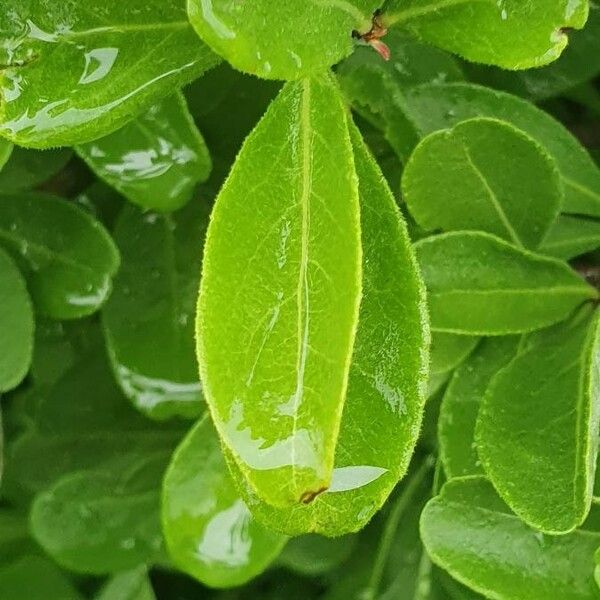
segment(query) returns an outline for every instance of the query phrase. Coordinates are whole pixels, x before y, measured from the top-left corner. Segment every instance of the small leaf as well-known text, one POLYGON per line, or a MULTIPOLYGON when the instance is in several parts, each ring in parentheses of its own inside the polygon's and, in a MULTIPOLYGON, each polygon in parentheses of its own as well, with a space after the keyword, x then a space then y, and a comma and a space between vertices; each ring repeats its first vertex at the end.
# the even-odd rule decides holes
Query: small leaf
POLYGON ((0 243, 14 255, 25 269, 30 291, 36 308, 41 314, 57 319, 71 319, 88 315, 96 311, 108 297, 111 287, 111 280, 119 265, 118 252, 110 236, 103 226, 86 213, 67 201, 49 195, 17 193, 0 197, 0 243))
POLYGON ((149 457, 131 469, 123 469, 116 465, 109 466, 108 470, 93 470, 70 473, 61 478, 50 488, 36 497, 32 505, 30 518, 32 535, 47 553, 65 568, 79 573, 104 574, 132 568, 142 563, 151 564, 163 561, 164 552, 159 517, 159 483, 169 455, 149 457))
POLYGON ((484 118, 463 121, 450 129, 435 132, 424 138, 416 148, 405 168, 402 180, 403 196, 411 213, 419 225, 426 230, 481 230, 498 236, 520 247, 535 249, 557 217, 562 200, 562 183, 554 162, 540 145, 528 136, 507 123, 493 119, 484 118))
POLYGON ((545 237, 539 250, 544 254, 565 260, 593 251, 600 247, 600 221, 567 215, 561 215, 545 237))
POLYGON ((329 0, 314 0, 310 2, 280 2, 275 4, 270 0, 255 0, 251 3, 233 3, 228 0, 212 0, 209 5, 203 0, 188 0, 189 18, 197 33, 211 48, 239 70, 270 79, 296 79, 322 72, 351 53, 353 46, 352 34, 354 30, 362 34, 369 32, 372 26, 372 15, 380 5, 380 0, 345 0, 341 2, 329 0))
POLYGON ((192 429, 176 450, 164 479, 162 495, 162 512, 163 528, 171 558, 179 569, 211 587, 224 588, 242 585, 265 570, 278 555, 286 542, 286 537, 267 529, 254 520, 246 505, 236 492, 222 455, 217 435, 209 418, 205 417, 192 429))
POLYGON ((585 25, 588 14, 588 0, 548 0, 504 0, 500 2, 482 2, 475 0, 441 3, 435 0, 388 0, 382 19, 384 26, 400 27, 428 42, 458 54, 470 61, 496 65, 508 69, 525 69, 545 65, 558 58, 569 42, 565 29, 580 29, 585 25))
POLYGON ((208 208, 202 200, 196 199, 181 210, 172 214, 143 213, 133 206, 126 206, 116 224, 114 235, 122 257, 121 267, 115 279, 113 292, 103 311, 103 321, 109 353, 119 385, 138 409, 152 417, 163 418, 175 415, 197 417, 204 408, 194 349, 194 316, 199 284, 202 242, 208 222, 208 208))
POLYGON ((430 374, 443 374, 453 370, 469 356, 479 341, 479 338, 475 336, 457 335, 440 332, 435 332, 432 337, 431 349, 430 374))
POLYGON ((360 262, 361 255, 358 198, 345 111, 334 83, 329 76, 287 84, 244 144, 234 166, 217 199, 208 230, 198 310, 198 355, 205 394, 219 433, 253 487, 269 503, 282 506, 309 500, 329 486, 360 302, 361 277, 360 262))
POLYGON ((570 531, 583 522, 590 508, 597 452, 598 422, 600 407, 597 366, 599 358, 598 318, 591 307, 584 307, 572 320, 529 336, 519 354, 492 379, 483 399, 477 423, 476 440, 478 451, 485 470, 500 495, 516 514, 533 527, 549 533, 562 533, 570 531))
POLYGON ((5 392, 17 386, 27 374, 31 363, 33 350, 34 322, 33 308, 23 277, 11 259, 4 251, 0 249, 0 392, 5 392))
POLYGON ((146 112, 106 137, 76 147, 77 152, 97 175, 120 192, 128 199, 143 208, 162 211, 176 210, 189 201, 196 183, 206 180, 210 173, 211 164, 208 150, 200 133, 193 122, 182 94, 177 93, 148 108, 146 112))
MULTIPOLYGON (((57 173, 66 165, 73 155, 71 148, 59 148, 43 151, 26 149, 15 145, 8 161, 0 172, 0 192, 6 194, 20 191, 29 190, 44 182, 57 173)), ((0 139, 0 145, 5 141, 0 139)))
POLYGON ((447 479, 468 475, 484 474, 474 444, 476 422, 482 399, 492 377, 515 356, 520 337, 504 336, 483 340, 480 345, 455 372, 443 396, 438 423, 438 438, 441 458, 447 479))
POLYGON ((219 60, 197 37, 188 23, 183 3, 176 0, 133 0, 120 5, 108 0, 98 0, 91 5, 74 2, 49 4, 41 0, 4 4, 0 9, 0 30, 5 43, 0 52, 0 64, 6 65, 0 76, 0 96, 3 100, 0 112, 0 134, 24 146, 39 148, 76 144, 103 136, 118 128, 142 111, 216 64, 219 60))
POLYGON ((0 569, 0 597, 8 599, 47 600, 83 600, 81 596, 63 572, 58 569, 53 562, 46 558, 32 554, 22 557, 11 564, 0 569))
POLYGON ((404 116, 412 125, 412 130, 405 137, 405 158, 416 141, 433 132, 451 127, 466 119, 478 117, 489 117, 509 122, 539 143, 554 159, 563 179, 565 200, 562 210, 566 212, 600 216, 600 170, 576 138, 566 128, 553 118, 530 103, 515 96, 470 84, 451 84, 425 85, 406 90, 402 102, 404 116))
POLYGON ((104 585, 96 596, 96 600, 156 600, 156 598, 145 567, 138 567, 132 570, 119 573, 115 575, 104 585))
POLYGON ((433 330, 472 335, 502 335, 532 331, 564 320, 579 304, 596 297, 596 291, 563 262, 521 250, 494 236, 481 232, 453 232, 424 239, 415 244, 422 274, 428 289, 428 302, 433 330))
POLYGON ((513 514, 495 492, 491 484, 482 477, 455 478, 444 486, 440 495, 430 501, 421 515, 421 537, 432 560, 456 578, 487 597, 502 600, 539 600, 546 597, 555 600, 598 600, 598 590, 593 578, 594 553, 600 542, 600 534, 583 529, 563 536, 547 536, 530 528, 513 514))
POLYGON ((377 165, 369 153, 353 125, 351 130, 359 187, 363 244, 363 278, 364 290, 341 427, 337 446, 331 487, 309 505, 277 510, 258 500, 240 481, 239 472, 231 470, 254 515, 268 526, 293 536, 313 531, 329 536, 338 536, 362 528, 384 502, 400 478, 406 473, 420 429, 426 390, 429 336, 423 289, 405 227, 394 199, 377 165))

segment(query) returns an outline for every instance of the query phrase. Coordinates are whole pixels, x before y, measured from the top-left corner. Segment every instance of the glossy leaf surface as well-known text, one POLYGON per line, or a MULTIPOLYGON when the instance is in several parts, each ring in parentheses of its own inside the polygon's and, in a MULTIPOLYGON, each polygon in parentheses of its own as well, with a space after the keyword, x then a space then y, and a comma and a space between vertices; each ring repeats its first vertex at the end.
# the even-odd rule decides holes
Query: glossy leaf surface
POLYGON ((530 336, 518 356, 492 379, 483 399, 478 419, 476 438, 479 455, 488 476, 504 500, 522 519, 533 527, 551 533, 564 533, 583 523, 590 507, 597 453, 598 424, 600 413, 600 393, 598 386, 600 363, 598 320, 590 307, 585 307, 571 320, 530 336))
POLYGON ((170 555, 175 564, 186 573, 211 587, 224 588, 241 585, 264 571, 277 556, 287 541, 287 537, 270 530, 256 522, 244 502, 237 493, 221 452, 219 441, 209 417, 204 417, 190 432, 176 450, 164 479, 162 497, 162 510, 163 528, 170 555))
POLYGON ((454 232, 420 240, 415 246, 424 279, 428 289, 428 301, 433 330, 474 335, 501 335, 531 331, 563 320, 580 304, 596 296, 596 291, 564 263, 519 249, 496 237, 482 232, 454 232))
POLYGON ((128 571, 124 571, 113 576, 101 589, 96 596, 96 600, 156 600, 156 598, 145 567, 139 567, 128 571))
POLYGON ((540 247, 540 252, 560 259, 567 260, 594 250, 600 247, 600 222, 575 216, 561 215, 548 233, 540 247))
POLYGON ((177 93, 150 107, 141 115, 107 136, 77 147, 77 152, 99 177, 115 188, 128 199, 143 208, 162 211, 170 211, 182 207, 191 197, 196 183, 206 180, 210 173, 211 164, 208 150, 188 111, 183 94, 177 93))
POLYGON ((245 2, 224 0, 188 0, 188 10, 191 23, 205 42, 237 69, 266 78, 291 80, 320 73, 351 53, 353 46, 352 32, 367 33, 372 27, 372 15, 380 5, 380 0, 345 0, 341 2, 325 0, 315 0, 311 2, 281 2, 274 4, 269 0, 256 0, 250 4, 245 2))
POLYGON ((403 98, 404 116, 413 125, 404 137, 405 155, 414 147, 415 141, 432 132, 451 127, 466 119, 478 117, 491 117, 509 122, 538 142, 555 160, 564 183, 565 199, 562 211, 600 216, 600 170, 574 136, 552 117, 530 103, 515 96, 470 84, 455 83, 443 85, 424 85, 407 90, 403 98))
POLYGON ((403 196, 411 213, 419 225, 426 230, 481 230, 505 239, 516 246, 534 249, 538 246, 558 214, 562 199, 562 183, 554 162, 540 145, 529 137, 505 122, 486 118, 462 121, 451 129, 433 133, 422 140, 413 153, 405 168, 402 180, 403 196))
POLYGON ((111 287, 111 280, 119 265, 118 252, 110 236, 101 224, 73 204, 59 198, 47 195, 18 193, 0 197, 0 243, 18 259, 18 264, 25 268, 30 292, 38 312, 55 319, 68 319, 81 317, 95 312, 108 297, 111 287))
POLYGON ((432 560, 456 578, 487 597, 502 600, 538 600, 545 597, 560 600, 597 600, 599 592, 593 578, 594 553, 600 541, 600 534, 583 529, 563 536, 547 536, 530 528, 513 514, 498 496, 489 482, 480 477, 454 479, 444 486, 441 494, 429 502, 421 516, 421 536, 432 560))
POLYGON ((0 112, 0 134, 24 146, 40 148, 80 143, 108 134, 154 103, 216 64, 219 60, 196 36, 187 20, 183 4, 176 0, 135 0, 122 4, 101 0, 90 5, 73 0, 58 3, 45 0, 24 0, 16 4, 4 4, 0 10, 0 35, 6 42, 0 52, 0 63, 7 66, 0 77, 0 96, 3 100, 0 112))
POLYGON ((23 277, 11 259, 4 251, 0 250, 0 392, 4 392, 17 386, 25 376, 29 369, 32 360, 34 329, 34 318, 32 304, 23 277))
POLYGON ((356 130, 351 128, 359 186, 363 243, 363 296, 335 462, 331 487, 309 506, 278 511, 258 501, 245 488, 251 510, 266 525, 292 535, 314 531, 329 536, 337 536, 360 529, 381 506, 399 479, 406 473, 420 428, 426 391, 429 333, 422 285, 405 227, 393 198, 381 173, 356 130))
POLYGON ((114 235, 122 257, 122 265, 115 279, 113 292, 103 311, 103 321, 109 352, 118 382, 137 408, 152 417, 163 418, 174 415, 193 417, 199 415, 203 405, 194 347, 194 316, 199 284, 202 242, 208 222, 208 208, 203 199, 196 198, 181 210, 172 214, 144 213, 132 206, 125 207, 116 224, 114 235))
POLYGON ((475 446, 475 430, 477 418, 483 397, 492 377, 515 356, 520 337, 503 336, 483 340, 480 345, 466 361, 456 369, 443 396, 438 423, 438 435, 440 454, 446 476, 450 478, 484 473, 475 446))
POLYGON ((357 320, 361 286, 361 254, 358 197, 345 111, 332 78, 326 77, 287 84, 245 143, 217 199, 208 230, 198 311, 198 354, 204 390, 218 431, 258 494, 273 504, 283 506, 310 500, 330 485, 336 439, 340 423, 357 320))
POLYGON ((382 22, 388 26, 401 27, 423 39, 442 48, 456 53, 471 61, 497 65, 507 69, 524 69, 544 65, 556 60, 567 45, 569 39, 564 29, 581 29, 586 23, 589 8, 587 0, 505 0, 501 2, 484 2, 473 0, 441 2, 434 0, 388 0, 382 22))

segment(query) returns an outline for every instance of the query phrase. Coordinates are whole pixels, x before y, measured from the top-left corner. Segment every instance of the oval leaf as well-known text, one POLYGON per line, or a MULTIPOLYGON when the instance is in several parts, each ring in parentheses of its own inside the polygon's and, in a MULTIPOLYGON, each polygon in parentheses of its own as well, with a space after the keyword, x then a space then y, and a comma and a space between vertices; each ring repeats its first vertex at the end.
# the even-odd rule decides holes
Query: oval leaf
POLYGON ((503 0, 499 2, 482 2, 478 0, 451 1, 441 3, 437 0, 390 0, 386 5, 382 21, 387 26, 401 27, 430 43, 458 54, 471 61, 495 65, 508 69, 524 69, 545 65, 558 58, 569 42, 565 29, 581 29, 586 23, 589 6, 587 0, 503 0))
POLYGON ((398 481, 406 472, 419 433, 425 399, 429 336, 424 292, 404 223, 387 184, 356 129, 351 127, 359 185, 363 247, 363 272, 364 290, 339 439, 337 446, 331 488, 310 505, 279 511, 259 501, 241 485, 253 513, 268 526, 292 535, 314 531, 329 536, 336 536, 361 529, 382 505, 398 481))
POLYGON ((242 585, 265 570, 280 552, 287 540, 285 536, 267 529, 255 521, 243 500, 238 495, 222 455, 217 435, 209 418, 205 417, 192 429, 176 450, 164 478, 162 494, 162 513, 163 529, 171 558, 179 569, 211 587, 224 588, 242 585))
POLYGON ((101 589, 96 596, 94 600, 157 600, 154 592, 145 567, 139 567, 132 570, 119 573, 113 576, 101 589))
POLYGON ((63 169, 73 155, 71 148, 58 148, 42 151, 27 149, 15 146, 8 161, 0 171, 0 192, 9 193, 32 189, 50 178, 63 169))
POLYGON ((552 227, 541 244, 540 251, 544 254, 565 260, 596 250, 600 247, 600 221, 567 215, 561 215, 552 227))
POLYGON ((32 304, 23 277, 11 259, 4 251, 0 249, 0 392, 5 392, 15 387, 23 380, 29 369, 32 360, 34 331, 34 318, 32 304))
POLYGON ((255 0, 251 3, 222 0, 188 0, 189 19, 200 37, 219 54, 237 69, 270 79, 295 79, 317 73, 338 62, 353 50, 352 32, 368 33, 372 26, 372 15, 380 5, 380 0, 345 0, 341 2, 332 2, 328 0, 314 0, 310 2, 282 2, 274 3, 270 0, 255 0))
POLYGON ((218 431, 258 494, 273 505, 287 505, 310 500, 330 485, 335 447, 340 423, 357 320, 361 286, 361 253, 358 196, 345 110, 333 81, 329 76, 287 84, 245 143, 233 168, 218 197, 208 230, 198 310, 198 355, 205 392, 218 431))
POLYGON ((432 337, 431 350, 430 373, 434 375, 446 373, 453 370, 469 356, 481 338, 474 336, 458 335, 440 332, 435 332, 432 337))
POLYGON ((558 214, 562 199, 562 183, 554 162, 540 145, 528 136, 505 122, 486 118, 463 121, 451 129, 436 132, 423 139, 413 153, 405 168, 402 179, 403 196, 411 213, 419 225, 426 230, 481 230, 498 236, 520 247, 535 249, 540 243, 558 214))
POLYGON ((199 199, 193 201, 181 211, 171 214, 144 213, 132 206, 125 207, 116 224, 114 235, 122 257, 122 265, 115 279, 113 292, 103 311, 103 322, 109 353, 119 384, 138 409, 153 417, 162 418, 177 415, 188 417, 199 416, 203 406, 194 346, 194 315, 198 291, 201 257, 199 252, 208 222, 208 207, 199 199))
POLYGON ((178 93, 147 109, 145 113, 118 130, 107 136, 89 143, 78 145, 76 149, 79 154, 99 177, 115 188, 128 199, 144 208, 163 211, 176 210, 190 200, 196 183, 206 180, 210 173, 211 162, 207 147, 190 114, 182 94, 178 93))
POLYGON ((25 268, 31 294, 36 308, 41 314, 57 319, 79 318, 95 312, 108 297, 111 287, 111 280, 119 266, 119 255, 111 237, 101 224, 84 211, 67 201, 49 195, 19 193, 0 197, 0 243, 17 257, 19 264, 25 268))
POLYGON ((498 238, 482 232, 454 232, 423 239, 415 245, 423 276, 428 289, 428 300, 433 330, 474 335, 503 335, 539 329, 565 319, 578 305, 597 296, 596 291, 564 263, 519 249, 498 238))
POLYGON ((600 416, 600 398, 597 367, 600 356, 598 332, 599 320, 590 307, 585 307, 571 320, 530 336, 520 354, 493 378, 484 396, 478 418, 476 437, 478 451, 486 473, 502 497, 516 514, 532 526, 549 533, 563 533, 571 530, 583 522, 590 508, 597 452, 598 423, 600 416))
POLYGON ((515 356, 520 338, 515 336, 504 336, 484 340, 468 359, 455 371, 442 399, 438 423, 438 437, 440 456, 448 479, 461 476, 483 474, 483 470, 474 443, 477 417, 483 397, 492 377, 515 356))
POLYGON ((598 600, 598 591, 593 577, 594 565, 594 553, 600 542, 600 534, 583 529, 564 536, 547 536, 533 530, 514 515, 497 495, 489 482, 482 477, 455 478, 443 487, 441 494, 428 503, 421 516, 421 537, 432 560, 460 581, 489 598, 501 600, 539 600, 546 597, 555 600, 598 600))
POLYGON ((3 3, 0 9, 0 31, 5 42, 0 51, 0 64, 5 65, 0 76, 0 134, 24 146, 43 148, 80 143, 106 135, 164 96, 197 77, 220 60, 198 38, 188 22, 183 3, 176 0, 132 0, 124 4, 116 4, 110 0, 98 0, 89 5, 74 1, 48 4, 45 0, 28 0, 14 4, 3 3))

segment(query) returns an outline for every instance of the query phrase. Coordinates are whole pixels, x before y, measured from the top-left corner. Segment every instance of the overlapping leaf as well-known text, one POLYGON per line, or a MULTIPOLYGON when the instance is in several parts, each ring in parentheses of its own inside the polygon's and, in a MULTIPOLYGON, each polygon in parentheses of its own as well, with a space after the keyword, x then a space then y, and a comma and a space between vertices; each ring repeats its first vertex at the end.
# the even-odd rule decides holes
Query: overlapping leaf
POLYGON ((145 109, 216 64, 219 60, 197 37, 188 22, 184 7, 178 0, 133 0, 123 4, 116 4, 110 0, 100 0, 91 4, 70 0, 58 3, 45 0, 24 0, 16 4, 4 3, 0 9, 0 36, 5 42, 0 50, 0 64, 5 65, 0 76, 0 134, 21 145, 39 148, 82 143, 110 133, 145 109))
POLYGON ((277 506, 310 501, 330 485, 336 440, 339 428, 358 313, 361 285, 361 255, 358 196, 346 116, 339 94, 330 76, 288 84, 245 143, 231 172, 217 199, 207 237, 198 312, 198 353, 204 389, 217 429, 245 475, 262 498, 277 506))

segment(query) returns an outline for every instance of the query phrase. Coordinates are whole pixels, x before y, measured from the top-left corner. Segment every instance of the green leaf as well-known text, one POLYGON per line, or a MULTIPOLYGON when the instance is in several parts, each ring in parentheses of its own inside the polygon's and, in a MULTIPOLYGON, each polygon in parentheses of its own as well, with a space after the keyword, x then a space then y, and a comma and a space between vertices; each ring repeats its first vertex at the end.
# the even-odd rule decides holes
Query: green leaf
POLYGON ((175 415, 196 418, 204 407, 194 348, 194 316, 199 284, 202 242, 208 222, 208 208, 203 200, 195 199, 180 211, 170 214, 144 213, 132 206, 125 207, 117 222, 114 235, 122 257, 121 267, 115 279, 113 292, 103 311, 103 323, 110 357, 120 386, 138 409, 152 417, 163 418, 175 415))
POLYGON ((205 417, 193 428, 180 444, 173 457, 164 478, 162 496, 162 511, 163 529, 171 558, 178 568, 210 587, 224 588, 242 585, 265 570, 278 555, 288 538, 264 527, 255 521, 243 500, 238 495, 222 455, 217 435, 209 418, 205 417))
POLYGON ((7 162, 10 158, 14 148, 12 143, 7 140, 0 139, 0 171, 2 171, 7 162))
POLYGON ((600 217, 600 170, 576 138, 554 119, 527 101, 508 94, 469 84, 456 83, 441 85, 424 85, 407 90, 402 100, 404 117, 413 126, 405 135, 403 157, 407 156, 415 145, 415 141, 435 131, 449 128, 466 119, 478 117, 487 117, 507 121, 534 139, 553 157, 562 176, 565 192, 564 212, 587 214, 600 217))
POLYGON ((34 329, 34 318, 32 305, 23 277, 11 259, 4 251, 0 249, 0 392, 4 392, 15 387, 23 380, 29 369, 32 360, 34 329))
POLYGON ((471 356, 456 370, 443 396, 438 423, 438 436, 440 455, 446 475, 449 479, 467 475, 484 474, 474 444, 476 421, 482 399, 492 377, 515 356, 520 337, 505 336, 484 340, 471 356))
POLYGON ((329 486, 360 302, 361 278, 361 254, 358 197, 345 111, 334 83, 329 76, 287 84, 243 146, 236 162, 217 199, 208 230, 198 310, 198 356, 205 393, 218 431, 258 494, 273 505, 288 505, 309 500, 329 486))
POLYGON ((209 154, 203 139, 192 119, 182 94, 177 93, 148 108, 146 112, 106 137, 76 147, 77 153, 99 177, 115 188, 128 199, 144 208, 162 211, 176 210, 189 201, 198 182, 206 180, 210 173, 211 163, 209 154))
MULTIPOLYGON (((309 505, 277 510, 258 500, 243 484, 239 485, 254 515, 271 528, 293 535, 314 531, 329 536, 337 536, 361 529, 381 506, 401 477, 406 473, 420 429, 426 390, 425 379, 428 363, 428 327, 422 286, 406 230, 397 206, 375 162, 368 152, 356 129, 351 129, 359 186, 363 248, 363 296, 342 421, 337 447, 331 487, 309 505)), ((233 472, 239 484, 239 473, 233 472)))
POLYGON ((270 79, 296 79, 320 73, 350 54, 353 48, 352 32, 356 31, 362 34, 369 32, 372 26, 372 15, 380 5, 380 0, 314 0, 310 2, 280 2, 275 4, 270 0, 255 0, 251 3, 233 3, 228 0, 188 0, 189 19, 199 35, 211 48, 239 70, 270 79))
POLYGON ((4 4, 0 9, 0 31, 6 42, 0 52, 0 64, 6 65, 0 76, 0 95, 3 100, 0 112, 0 134, 23 146, 40 148, 81 143, 106 135, 181 86, 197 77, 218 62, 218 58, 198 39, 188 22, 183 4, 177 0, 132 0, 126 4, 116 4, 110 0, 99 0, 90 5, 71 0, 59 3, 50 3, 46 0, 24 0, 16 4, 4 4))
POLYGON ((600 221, 575 216, 561 215, 545 237, 540 248, 540 252, 560 259, 567 260, 600 248, 600 221))
POLYGON ((591 307, 585 307, 571 320, 530 336, 519 354, 493 377, 482 401, 477 424, 476 443, 485 471, 500 495, 516 514, 533 527, 549 533, 562 533, 570 531, 583 522, 590 508, 598 448, 598 423, 600 412, 597 366, 599 358, 598 318, 591 307))
POLYGON ((150 456, 127 470, 116 465, 110 466, 105 470, 93 470, 70 473, 60 479, 46 491, 36 496, 31 509, 30 519, 32 535, 47 553, 60 564, 70 570, 82 573, 103 574, 132 568, 142 563, 150 564, 163 561, 164 551, 159 516, 159 483, 169 455, 150 456))
POLYGON ((55 319, 71 319, 88 315, 96 311, 104 302, 110 293, 112 277, 118 269, 119 261, 118 252, 110 236, 103 226, 83 211, 67 201, 51 196, 40 194, 16 193, 0 197, 0 243, 18 259, 18 264, 24 267, 31 295, 38 312, 55 319))
POLYGON ((487 118, 465 120, 450 129, 438 131, 424 138, 416 148, 405 167, 402 180, 403 196, 411 213, 419 225, 426 230, 481 230, 498 236, 520 247, 535 249, 540 243, 558 214, 563 194, 561 178, 553 160, 532 138, 505 122, 487 118))
POLYGON ((0 569, 0 597, 8 599, 47 600, 83 600, 81 596, 66 576, 57 568, 53 562, 41 556, 29 555, 23 557, 11 564, 0 569))
POLYGON ((114 575, 101 589, 96 597, 96 600, 156 600, 156 598, 145 567, 137 567, 137 568, 114 575))
MULTIPOLYGON (((60 148, 42 151, 26 149, 15 145, 8 161, 0 171, 0 192, 6 194, 31 189, 46 181, 61 170, 73 156, 72 150, 68 148, 60 148)), ((0 139, 0 145, 7 142, 0 139)))
POLYGON ((456 478, 445 485, 440 495, 429 502, 421 516, 421 537, 432 560, 460 581, 487 597, 502 600, 538 600, 543 597, 558 600, 597 600, 599 593, 593 578, 594 552, 600 543, 600 534, 585 530, 579 530, 565 536, 547 536, 530 528, 513 514, 495 492, 491 484, 482 477, 456 478))
MULTIPOLYGON (((462 81, 464 77, 461 69, 455 59, 439 49, 432 47, 396 30, 391 30, 385 38, 385 43, 390 47, 390 61, 384 61, 370 48, 360 47, 347 59, 341 63, 336 72, 341 88, 355 110, 374 125, 381 125, 387 139, 399 156, 403 156, 403 150, 406 144, 404 137, 407 131, 412 131, 412 126, 406 119, 402 106, 402 96, 406 89, 420 84, 462 81)), ((413 146, 418 142, 416 136, 412 141, 413 146)))
POLYGON ((433 330, 472 335, 502 335, 525 332, 539 329, 565 319, 579 304, 596 297, 596 291, 563 262, 522 250, 492 235, 481 232, 453 232, 420 240, 415 246, 423 277, 428 289, 428 302, 433 330))
POLYGON ((453 370, 469 356, 479 341, 479 338, 475 336, 457 335, 440 332, 435 332, 432 337, 431 349, 430 374, 443 374, 453 370))
POLYGON ((432 0, 388 0, 381 20, 384 26, 400 27, 433 44, 462 56, 470 61, 496 65, 508 69, 525 69, 545 65, 557 59, 568 44, 566 29, 581 29, 586 23, 589 8, 587 0, 528 0, 505 0, 501 2, 473 0, 446 1, 432 0))

